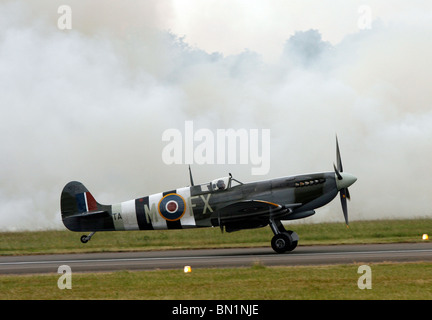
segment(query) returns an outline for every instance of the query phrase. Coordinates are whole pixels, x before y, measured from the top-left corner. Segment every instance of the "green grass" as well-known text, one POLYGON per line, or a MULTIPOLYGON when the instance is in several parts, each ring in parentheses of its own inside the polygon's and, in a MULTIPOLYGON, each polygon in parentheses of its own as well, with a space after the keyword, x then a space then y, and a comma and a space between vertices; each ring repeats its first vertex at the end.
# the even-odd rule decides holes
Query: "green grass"
POLYGON ((359 289, 357 283, 360 276, 357 264, 307 267, 267 267, 260 264, 245 268, 209 269, 194 269, 188 275, 181 270, 164 270, 129 272, 125 271, 108 273, 72 274, 72 289, 59 290, 57 284, 60 275, 0 276, 0 299, 25 299, 34 300, 57 299, 118 299, 163 300, 167 299, 182 300, 195 299, 234 300, 254 300, 317 299, 321 300, 334 299, 403 299, 428 300, 432 299, 432 263, 408 263, 396 264, 383 263, 379 264, 369 264, 372 271, 372 289, 359 289))
MULTIPOLYGON (((66 231, 16 232, 0 232, 0 255, 44 254, 53 253, 126 251, 197 248, 250 247, 269 246, 273 235, 269 227, 247 230, 230 233, 221 233, 219 228, 211 228, 180 230, 143 231, 121 232, 97 232, 90 242, 84 245, 79 240, 82 233, 66 231)), ((300 245, 371 243, 407 242, 422 241, 420 236, 424 233, 432 234, 432 219, 414 219, 412 220, 384 220, 351 222, 349 229, 342 223, 305 224, 307 223, 294 224, 286 227, 297 232, 300 238, 300 245)))

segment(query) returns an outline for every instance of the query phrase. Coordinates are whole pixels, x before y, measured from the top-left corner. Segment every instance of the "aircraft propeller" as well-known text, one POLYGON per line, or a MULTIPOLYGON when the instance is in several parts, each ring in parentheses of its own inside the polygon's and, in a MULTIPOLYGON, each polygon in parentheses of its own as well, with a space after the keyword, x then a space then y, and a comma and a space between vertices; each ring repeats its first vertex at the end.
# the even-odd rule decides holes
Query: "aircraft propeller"
POLYGON ((341 204, 347 228, 349 224, 348 217, 347 199, 350 200, 350 195, 348 187, 354 183, 357 179, 356 177, 350 174, 343 172, 342 160, 341 159, 338 140, 336 135, 336 155, 337 165, 333 164, 334 170, 337 178, 336 183, 340 194, 341 204))

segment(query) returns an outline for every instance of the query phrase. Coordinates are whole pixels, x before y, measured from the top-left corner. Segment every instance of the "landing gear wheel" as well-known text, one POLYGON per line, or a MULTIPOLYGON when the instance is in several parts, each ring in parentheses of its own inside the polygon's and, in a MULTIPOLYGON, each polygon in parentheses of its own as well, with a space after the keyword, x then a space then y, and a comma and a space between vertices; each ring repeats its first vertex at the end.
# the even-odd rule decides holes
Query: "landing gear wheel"
POLYGON ((91 232, 90 234, 86 236, 87 235, 82 235, 80 239, 83 244, 87 243, 90 239, 91 241, 92 236, 97 232, 91 232))
POLYGON ((293 242, 292 238, 290 234, 283 232, 285 233, 280 233, 275 235, 272 239, 271 241, 271 245, 274 251, 278 253, 283 253, 287 251, 290 251, 294 249, 296 245, 293 248, 293 242))
POLYGON ((83 244, 87 243, 89 239, 88 238, 86 235, 82 235, 80 239, 83 244))

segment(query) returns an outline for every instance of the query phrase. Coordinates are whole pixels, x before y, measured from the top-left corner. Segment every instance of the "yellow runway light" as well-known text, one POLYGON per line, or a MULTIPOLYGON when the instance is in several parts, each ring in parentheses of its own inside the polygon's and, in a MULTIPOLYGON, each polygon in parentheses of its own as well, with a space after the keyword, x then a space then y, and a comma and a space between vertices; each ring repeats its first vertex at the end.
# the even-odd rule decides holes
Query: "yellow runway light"
POLYGON ((428 234, 423 234, 422 236, 422 240, 428 240, 429 238, 428 234))
POLYGON ((190 273, 192 271, 190 266, 185 266, 184 269, 184 273, 190 273))

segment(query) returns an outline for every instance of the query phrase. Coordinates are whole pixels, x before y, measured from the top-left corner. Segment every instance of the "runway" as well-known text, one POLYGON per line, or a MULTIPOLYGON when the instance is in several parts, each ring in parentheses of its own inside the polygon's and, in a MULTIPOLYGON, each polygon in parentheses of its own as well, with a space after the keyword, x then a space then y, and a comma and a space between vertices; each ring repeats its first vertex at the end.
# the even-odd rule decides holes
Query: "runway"
POLYGON ((196 268, 249 267, 256 263, 260 263, 266 266, 289 266, 339 264, 385 262, 404 262, 425 261, 432 262, 432 242, 423 242, 421 243, 382 244, 348 245, 314 246, 298 246, 293 252, 282 254, 277 254, 270 248, 249 248, 156 251, 142 252, 98 253, 76 254, 9 256, 0 257, 0 274, 18 274, 57 273, 60 265, 68 265, 73 272, 104 272, 125 270, 182 269, 187 265, 196 268))

